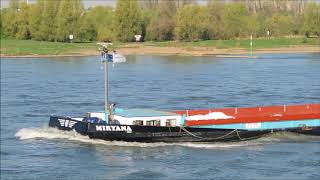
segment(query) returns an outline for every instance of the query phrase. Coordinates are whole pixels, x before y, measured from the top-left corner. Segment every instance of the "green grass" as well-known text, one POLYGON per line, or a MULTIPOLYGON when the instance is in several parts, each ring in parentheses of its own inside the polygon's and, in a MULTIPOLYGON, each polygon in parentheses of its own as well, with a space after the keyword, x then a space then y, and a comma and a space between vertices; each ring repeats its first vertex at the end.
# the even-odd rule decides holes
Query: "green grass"
MULTIPOLYGON (((6 55, 16 56, 23 55, 61 55, 84 54, 91 51, 91 53, 98 50, 99 46, 96 42, 82 43, 71 43, 49 42, 45 42, 30 40, 2 39, 1 40, 1 54, 6 55)), ((159 47, 176 47, 183 48, 187 49, 200 47, 217 48, 239 48, 250 49, 250 39, 242 39, 240 40, 210 40, 191 42, 181 42, 175 41, 155 42, 131 43, 115 43, 111 48, 130 47, 134 48, 138 46, 146 47, 150 46, 159 47)), ((271 39, 253 39, 253 49, 272 48, 286 47, 299 46, 320 46, 320 38, 275 38, 271 39)))
POLYGON ((71 54, 81 52, 81 51, 97 49, 99 46, 95 43, 92 42, 88 43, 66 43, 54 42, 50 42, 27 40, 4 39, 3 39, 1 39, 1 54, 10 55, 54 55, 71 54))
MULTIPOLYGON (((170 46, 175 47, 182 47, 186 48, 199 47, 213 47, 222 49, 223 48, 242 48, 249 49, 250 47, 250 40, 248 39, 243 39, 239 40, 210 40, 191 42, 179 42, 173 41, 161 42, 157 42, 149 43, 148 45, 159 47, 166 47, 170 46)), ((320 38, 307 38, 309 39, 301 38, 278 38, 274 39, 254 39, 253 42, 253 49, 272 48, 286 47, 299 46, 303 46, 307 45, 316 46, 320 46, 320 38)))

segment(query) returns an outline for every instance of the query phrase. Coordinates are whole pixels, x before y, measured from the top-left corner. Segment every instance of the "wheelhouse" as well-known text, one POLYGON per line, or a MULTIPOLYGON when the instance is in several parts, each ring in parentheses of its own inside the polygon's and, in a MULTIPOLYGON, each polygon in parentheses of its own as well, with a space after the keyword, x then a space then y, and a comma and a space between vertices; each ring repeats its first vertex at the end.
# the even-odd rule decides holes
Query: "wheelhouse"
MULTIPOLYGON (((121 124, 124 125, 129 125, 150 126, 169 126, 171 127, 180 126, 181 122, 182 116, 176 113, 171 112, 154 110, 148 109, 120 109, 116 108, 114 114, 113 118, 121 124)), ((85 118, 90 119, 98 119, 102 121, 105 121, 105 115, 109 115, 104 112, 88 112, 85 118)))

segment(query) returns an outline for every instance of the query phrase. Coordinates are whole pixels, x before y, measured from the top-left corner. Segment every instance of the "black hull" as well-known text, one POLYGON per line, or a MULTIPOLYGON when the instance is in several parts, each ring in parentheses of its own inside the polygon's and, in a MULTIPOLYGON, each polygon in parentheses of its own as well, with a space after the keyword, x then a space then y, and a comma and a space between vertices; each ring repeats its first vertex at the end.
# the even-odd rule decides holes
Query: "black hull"
MULTIPOLYGON (((255 139, 266 135, 276 131, 277 130, 262 130, 252 131, 242 130, 218 129, 206 128, 174 127, 145 126, 129 125, 112 125, 98 124, 78 121, 71 118, 66 117, 50 116, 49 126, 63 130, 74 130, 82 135, 86 135, 93 139, 100 139, 110 141, 144 142, 216 142, 241 141, 255 139)), ((311 130, 305 130, 301 129, 288 129, 288 131, 304 134, 316 135, 320 135, 320 128, 316 128, 311 130)))

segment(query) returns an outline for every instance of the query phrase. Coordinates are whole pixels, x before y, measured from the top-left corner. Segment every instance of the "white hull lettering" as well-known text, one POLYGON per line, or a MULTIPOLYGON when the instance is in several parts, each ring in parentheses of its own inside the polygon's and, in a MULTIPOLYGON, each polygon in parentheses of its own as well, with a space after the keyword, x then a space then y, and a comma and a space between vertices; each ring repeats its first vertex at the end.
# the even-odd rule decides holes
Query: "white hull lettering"
POLYGON ((112 131, 111 127, 109 126, 103 126, 105 127, 104 131, 112 131))
POLYGON ((130 126, 112 126, 100 125, 96 125, 96 131, 112 131, 112 132, 116 131, 121 132, 121 131, 123 132, 132 133, 132 130, 130 126))
POLYGON ((119 131, 127 131, 126 127, 124 126, 119 127, 122 129, 119 131))
POLYGON ((96 126, 96 130, 99 131, 103 131, 102 128, 102 126, 96 126))
POLYGON ((111 126, 110 125, 111 131, 115 131, 115 126, 111 126))

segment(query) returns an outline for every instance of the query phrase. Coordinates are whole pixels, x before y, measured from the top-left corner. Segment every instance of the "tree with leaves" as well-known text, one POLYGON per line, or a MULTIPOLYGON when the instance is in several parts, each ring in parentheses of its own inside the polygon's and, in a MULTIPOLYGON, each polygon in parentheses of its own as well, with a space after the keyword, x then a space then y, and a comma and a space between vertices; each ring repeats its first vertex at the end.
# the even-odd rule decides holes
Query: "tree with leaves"
MULTIPOLYGON (((0 38, 4 37, 3 30, 3 20, 4 19, 0 18, 0 38)), ((2 12, 5 12, 0 9, 0 17, 2 17, 4 13, 2 12)))
MULTIPOLYGON (((78 22, 81 16, 83 15, 84 11, 83 5, 81 0, 61 0, 60 4, 59 5, 59 9, 57 13, 56 22, 57 29, 56 30, 56 40, 64 42, 69 41, 69 35, 75 35, 77 28, 78 22)), ((77 37, 73 37, 76 39, 77 41, 77 37)))
POLYGON ((236 3, 232 3, 234 4, 230 4, 226 5, 225 10, 223 13, 223 18, 224 34, 225 38, 237 38, 241 37, 248 36, 248 32, 247 28, 248 28, 247 24, 248 20, 249 12, 246 6, 242 4, 236 3))
POLYGON ((39 3, 39 5, 41 9, 41 20, 39 26, 39 31, 35 37, 37 40, 50 41, 55 41, 56 39, 56 18, 57 12, 60 2, 60 0, 53 0, 55 1, 49 0, 40 0, 39 3))
POLYGON ((268 18, 267 22, 268 30, 270 30, 271 36, 278 36, 289 35, 293 34, 293 30, 292 32, 293 26, 293 20, 292 16, 288 15, 284 15, 279 13, 277 13, 272 16, 273 17, 268 18))
POLYGON ((208 37, 208 28, 209 20, 208 9, 205 7, 201 7, 197 5, 186 5, 178 11, 176 17, 176 21, 175 34, 177 39, 181 40, 196 41, 194 40, 207 39, 208 37))
POLYGON ((307 6, 307 10, 305 11, 304 18, 305 19, 303 28, 306 36, 308 37, 309 36, 312 34, 319 36, 320 36, 320 5, 315 3, 311 3, 307 6))
POLYGON ((209 22, 208 26, 210 39, 220 39, 224 38, 223 33, 224 29, 223 28, 223 21, 222 17, 224 10, 225 5, 224 4, 222 1, 213 0, 209 0, 208 4, 209 22))
POLYGON ((154 16, 152 17, 149 25, 147 29, 147 39, 152 40, 158 40, 162 41, 167 40, 172 40, 174 36, 175 20, 175 15, 177 10, 176 3, 173 1, 161 1, 154 16))
POLYGON ((1 15, 1 17, 3 20, 3 30, 4 36, 15 37, 18 31, 18 28, 17 15, 20 9, 19 10, 19 5, 18 0, 10 0, 8 9, 4 10, 3 18, 1 15))
POLYGON ((115 39, 113 31, 113 24, 114 12, 112 7, 106 6, 97 6, 93 8, 92 8, 87 12, 86 13, 84 17, 85 19, 86 17, 88 21, 91 21, 87 23, 92 23, 95 29, 96 38, 95 39, 99 41, 112 41, 115 39))
POLYGON ((125 0, 118 0, 117 2, 114 19, 114 31, 117 40, 123 42, 134 41, 134 35, 137 34, 141 34, 142 32, 142 26, 141 28, 142 22, 141 11, 139 7, 138 2, 137 0, 133 0, 129 1, 125 0))
POLYGON ((320 3, 312 3, 302 0, 291 1, 267 0, 209 0, 207 5, 197 5, 198 0, 118 0, 116 8, 101 6, 91 7, 85 10, 82 4, 82 0, 38 0, 34 3, 27 4, 20 0, 10 0, 9 7, 1 9, 1 18, 0 25, 1 37, 11 37, 19 39, 31 39, 45 41, 57 41, 68 42, 70 33, 74 35, 74 41, 117 41, 127 42, 135 40, 134 35, 139 34, 143 36, 143 40, 148 40, 163 41, 176 39, 181 40, 194 41, 202 39, 221 39, 248 38, 252 34, 257 37, 265 37, 268 30, 272 36, 305 35, 310 36, 320 36, 320 3))
POLYGON ((77 28, 75 33, 76 41, 82 41, 80 42, 87 41, 95 41, 97 37, 97 34, 94 22, 92 21, 88 15, 89 14, 84 14, 78 21, 77 28))
POLYGON ((29 24, 29 29, 31 38, 37 40, 41 40, 41 34, 39 32, 39 26, 41 23, 41 15, 42 13, 41 6, 40 4, 44 1, 41 1, 35 4, 29 5, 29 16, 28 20, 29 24))
POLYGON ((17 40, 18 39, 30 39, 31 36, 29 26, 29 6, 25 3, 21 3, 20 6, 19 11, 18 11, 16 19, 18 27, 16 35, 17 40))

